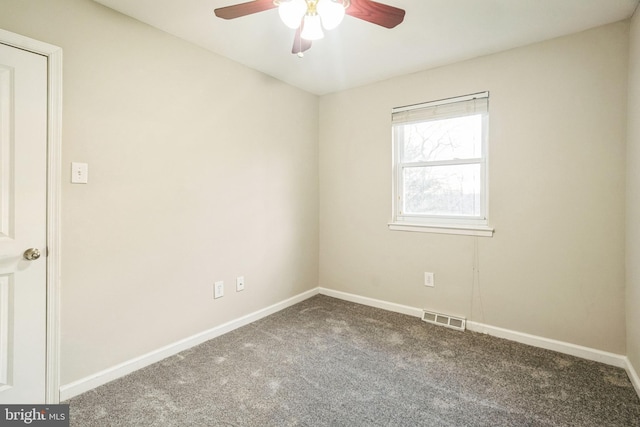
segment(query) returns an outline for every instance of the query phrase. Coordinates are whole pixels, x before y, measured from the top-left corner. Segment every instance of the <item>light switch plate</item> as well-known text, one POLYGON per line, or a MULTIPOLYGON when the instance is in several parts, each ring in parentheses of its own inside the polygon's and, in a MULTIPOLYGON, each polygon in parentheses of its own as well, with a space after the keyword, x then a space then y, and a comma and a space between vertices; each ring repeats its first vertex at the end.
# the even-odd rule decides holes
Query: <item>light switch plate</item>
POLYGON ((88 165, 89 164, 85 163, 71 162, 72 169, 71 174, 71 182, 78 184, 88 184, 88 165))

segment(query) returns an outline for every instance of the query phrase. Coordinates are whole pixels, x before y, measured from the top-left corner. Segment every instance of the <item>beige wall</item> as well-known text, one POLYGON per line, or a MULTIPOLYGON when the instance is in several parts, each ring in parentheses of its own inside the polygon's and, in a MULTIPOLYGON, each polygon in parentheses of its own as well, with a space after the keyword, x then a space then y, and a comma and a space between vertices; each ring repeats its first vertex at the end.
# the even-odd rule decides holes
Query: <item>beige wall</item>
MULTIPOLYGON (((317 286, 321 286, 403 304, 461 315, 479 322, 605 350, 625 354, 624 187, 628 23, 618 23, 563 38, 322 97, 319 112, 317 98, 86 0, 1 0, 0 27, 64 48, 62 384, 68 383, 317 286), (490 208, 495 237, 485 238, 389 231, 391 182, 390 111, 392 107, 487 90, 491 91, 490 208), (90 163, 89 185, 68 184, 70 161, 90 163), (226 297, 212 301, 212 281, 226 280, 226 297), (436 272, 436 287, 428 290, 422 284, 424 270, 436 272), (247 291, 235 294, 232 284, 238 274, 247 277, 247 291)), ((640 227, 631 220, 640 214, 640 127, 629 119, 627 279, 627 350, 636 370, 640 370, 640 269, 632 263, 640 254, 640 227)), ((630 85, 637 95, 629 97, 630 118, 640 115, 640 23, 637 15, 632 24, 630 85)))
POLYGON ((566 37, 321 97, 320 108, 320 286, 406 305, 460 315, 478 322, 625 355, 625 281, 624 258, 626 100, 628 47, 628 23, 617 23, 566 37), (490 90, 490 223, 496 230, 493 238, 389 231, 387 227, 391 212, 391 151, 390 110, 394 107, 472 93, 490 90), (424 271, 435 272, 436 288, 423 287, 424 271))
POLYGON ((318 286, 318 203, 317 136, 318 98, 175 38, 87 0, 1 0, 0 5, 0 28, 63 47, 64 77, 62 228, 62 385, 68 383, 318 286), (69 184, 71 161, 89 162, 89 185, 69 184), (219 300, 212 300, 213 280, 225 280, 226 296, 219 300), (235 276, 245 275, 246 291, 235 293, 235 276))
POLYGON ((627 251, 626 255, 627 279, 626 309, 627 321, 627 355, 636 372, 640 374, 640 220, 640 88, 640 12, 636 11, 631 23, 628 104, 629 108, 628 115, 627 170, 627 251))

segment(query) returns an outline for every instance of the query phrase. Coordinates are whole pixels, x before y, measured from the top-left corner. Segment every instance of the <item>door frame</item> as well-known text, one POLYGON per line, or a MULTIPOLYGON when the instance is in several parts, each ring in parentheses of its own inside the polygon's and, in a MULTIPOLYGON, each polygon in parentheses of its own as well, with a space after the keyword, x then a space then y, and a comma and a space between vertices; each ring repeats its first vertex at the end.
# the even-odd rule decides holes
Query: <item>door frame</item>
POLYGON ((48 81, 47 88, 47 193, 46 220, 47 224, 46 291, 46 362, 45 399, 47 404, 58 404, 60 399, 60 335, 59 331, 60 287, 60 221, 62 124, 62 48, 1 29, 0 30, 0 43, 45 56, 47 60, 48 81))

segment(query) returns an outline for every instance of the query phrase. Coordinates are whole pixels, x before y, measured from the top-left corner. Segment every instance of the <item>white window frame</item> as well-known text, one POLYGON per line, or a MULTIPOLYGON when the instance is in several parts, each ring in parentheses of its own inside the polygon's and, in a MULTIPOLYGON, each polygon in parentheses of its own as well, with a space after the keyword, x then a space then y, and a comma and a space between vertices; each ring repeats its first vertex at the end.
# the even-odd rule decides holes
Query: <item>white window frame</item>
MULTIPOLYGON (((391 230, 471 235, 491 237, 494 230, 488 224, 488 135, 489 115, 488 108, 489 92, 481 92, 473 94, 402 107, 392 109, 393 170, 392 219, 388 225, 391 230), (482 133, 481 158, 420 162, 402 163, 403 123, 413 120, 405 117, 414 117, 419 121, 435 120, 468 115, 463 113, 457 113, 453 116, 449 115, 438 115, 436 107, 444 105, 456 108, 454 104, 467 105, 474 100, 483 100, 486 104, 486 111, 482 111, 482 133), (407 167, 458 165, 465 164, 479 164, 481 169, 480 212, 479 216, 429 215, 402 213, 403 199, 403 170, 407 167)), ((475 111, 469 114, 476 114, 475 111)))

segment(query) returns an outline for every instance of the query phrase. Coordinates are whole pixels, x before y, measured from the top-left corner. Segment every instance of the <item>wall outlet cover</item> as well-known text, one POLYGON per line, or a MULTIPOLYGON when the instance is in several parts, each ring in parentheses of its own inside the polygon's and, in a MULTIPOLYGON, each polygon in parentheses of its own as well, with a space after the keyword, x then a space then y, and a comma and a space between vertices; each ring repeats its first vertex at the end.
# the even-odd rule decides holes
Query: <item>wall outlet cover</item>
POLYGON ((434 277, 434 273, 432 272, 425 272, 424 275, 424 285, 428 287, 434 287, 435 285, 434 277))
POLYGON ((86 163, 72 162, 71 182, 78 184, 88 184, 88 164, 86 163))
POLYGON ((214 299, 216 299, 220 298, 224 296, 224 282, 222 281, 218 281, 214 283, 214 299))

